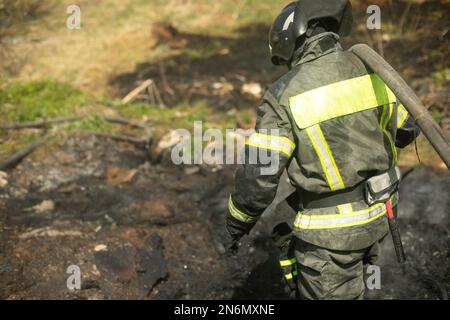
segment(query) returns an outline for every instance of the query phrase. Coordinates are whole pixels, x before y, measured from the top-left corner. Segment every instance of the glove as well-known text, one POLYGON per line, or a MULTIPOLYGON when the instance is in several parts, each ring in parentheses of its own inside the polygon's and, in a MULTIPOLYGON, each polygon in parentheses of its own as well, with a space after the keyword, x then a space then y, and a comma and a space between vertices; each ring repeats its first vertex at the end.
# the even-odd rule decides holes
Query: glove
POLYGON ((252 224, 244 223, 235 219, 235 218, 228 213, 226 220, 226 230, 227 230, 223 245, 225 249, 225 253, 230 256, 235 256, 238 251, 238 245, 241 238, 246 234, 248 234, 254 225, 254 223, 252 224))
POLYGON ((230 257, 233 257, 237 255, 239 247, 239 240, 237 239, 233 239, 227 231, 227 233, 226 238, 224 242, 225 254, 230 257))

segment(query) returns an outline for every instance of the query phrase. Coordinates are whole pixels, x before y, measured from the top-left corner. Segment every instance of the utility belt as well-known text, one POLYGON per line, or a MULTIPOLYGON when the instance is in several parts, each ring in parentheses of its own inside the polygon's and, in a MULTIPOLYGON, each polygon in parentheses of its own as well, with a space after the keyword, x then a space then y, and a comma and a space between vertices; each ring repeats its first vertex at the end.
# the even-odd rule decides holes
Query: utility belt
MULTIPOLYGON (((370 178, 349 189, 331 193, 323 194, 317 194, 305 192, 292 194, 286 201, 293 200, 297 200, 296 196, 300 196, 304 209, 332 207, 360 201, 364 200, 369 206, 381 203, 385 204, 390 228, 394 241, 394 245, 399 261, 404 261, 405 257, 402 246, 397 224, 392 209, 391 196, 398 191, 398 186, 400 182, 401 176, 399 168, 396 166, 379 175, 370 178)), ((275 244, 280 250, 280 265, 283 271, 287 291, 294 297, 298 296, 297 279, 298 273, 294 247, 295 241, 291 227, 286 223, 281 223, 274 228, 272 232, 272 238, 275 244)))
POLYGON ((370 206, 379 203, 384 203, 390 199, 391 195, 395 193, 398 189, 401 177, 400 169, 395 165, 393 168, 381 174, 370 178, 351 188, 329 193, 320 194, 308 192, 303 190, 300 195, 304 209, 314 209, 330 207, 356 202, 363 201, 363 200, 370 206))

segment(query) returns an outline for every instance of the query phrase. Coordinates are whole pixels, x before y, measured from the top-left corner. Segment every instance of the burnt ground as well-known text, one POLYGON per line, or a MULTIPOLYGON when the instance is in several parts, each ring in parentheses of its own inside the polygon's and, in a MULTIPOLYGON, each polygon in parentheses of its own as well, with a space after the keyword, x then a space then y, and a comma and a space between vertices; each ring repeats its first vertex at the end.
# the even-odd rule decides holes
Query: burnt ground
MULTIPOLYGON (((227 167, 216 172, 179 167, 149 164, 145 151, 93 137, 70 137, 30 156, 8 175, 8 185, 0 191, 0 299, 250 299, 287 298, 282 286, 280 270, 276 259, 277 253, 270 240, 269 233, 274 224, 284 217, 268 212, 248 237, 243 240, 238 256, 234 258, 221 254, 220 240, 224 233, 224 219, 228 196, 232 185, 233 167, 227 167), (81 290, 69 291, 66 286, 67 269, 72 264, 81 268, 82 282, 81 290), (46 200, 52 200, 54 205, 49 208, 41 204, 46 200)), ((367 299, 440 299, 450 289, 449 258, 449 205, 450 179, 447 171, 423 167, 414 171, 404 181, 401 192, 400 215, 401 230, 408 258, 407 264, 401 268, 396 262, 390 239, 386 239, 379 264, 382 276, 381 289, 367 292, 367 299)))

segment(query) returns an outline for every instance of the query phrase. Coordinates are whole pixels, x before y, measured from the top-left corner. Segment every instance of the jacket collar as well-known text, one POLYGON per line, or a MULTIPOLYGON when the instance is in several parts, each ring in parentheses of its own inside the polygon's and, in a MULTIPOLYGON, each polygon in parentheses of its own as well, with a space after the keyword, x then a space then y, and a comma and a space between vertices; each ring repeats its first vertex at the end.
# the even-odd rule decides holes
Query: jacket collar
POLYGON ((290 67, 292 68, 298 65, 311 61, 335 51, 343 49, 339 42, 339 37, 337 34, 330 32, 325 32, 312 37, 306 40, 304 44, 299 48, 295 51, 290 67))

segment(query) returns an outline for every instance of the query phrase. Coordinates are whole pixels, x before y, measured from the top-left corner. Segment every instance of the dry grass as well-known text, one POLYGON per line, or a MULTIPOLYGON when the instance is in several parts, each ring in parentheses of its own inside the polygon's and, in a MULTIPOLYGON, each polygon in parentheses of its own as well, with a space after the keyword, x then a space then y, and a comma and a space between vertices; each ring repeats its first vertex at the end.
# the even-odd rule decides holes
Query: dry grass
POLYGON ((14 37, 22 28, 23 23, 30 19, 36 18, 40 14, 48 8, 49 1, 37 0, 0 0, 0 71, 2 70, 11 71, 15 67, 10 61, 13 56, 12 52, 10 52, 11 43, 14 42, 14 37))
POLYGON ((70 83, 76 87, 94 93, 114 93, 107 83, 115 76, 132 70, 138 62, 155 60, 171 53, 163 48, 156 50, 151 49, 154 43, 151 32, 152 24, 160 21, 169 22, 180 30, 210 34, 230 34, 234 28, 251 20, 256 20, 265 17, 270 19, 282 5, 275 2, 263 2, 251 16, 240 17, 239 12, 247 13, 255 1, 234 0, 225 2, 213 2, 205 0, 186 1, 176 0, 163 1, 159 0, 148 1, 140 0, 112 0, 94 1, 82 0, 77 2, 81 9, 81 17, 82 25, 80 30, 70 30, 65 27, 66 17, 66 7, 74 1, 63 0, 52 6, 49 14, 27 23, 28 33, 17 38, 11 50, 16 59, 23 61, 14 78, 26 81, 44 78, 51 78, 70 83), (266 12, 265 16, 260 14, 266 12))

